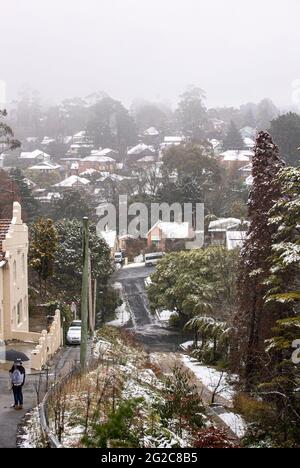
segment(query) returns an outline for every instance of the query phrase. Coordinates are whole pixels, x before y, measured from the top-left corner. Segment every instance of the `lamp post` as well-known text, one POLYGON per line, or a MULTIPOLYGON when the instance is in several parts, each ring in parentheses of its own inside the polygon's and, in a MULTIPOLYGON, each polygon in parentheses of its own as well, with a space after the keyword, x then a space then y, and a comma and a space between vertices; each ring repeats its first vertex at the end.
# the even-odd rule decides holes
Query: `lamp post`
POLYGON ((86 366, 87 356, 88 332, 88 317, 89 295, 89 242, 88 223, 88 219, 86 216, 83 220, 83 262, 82 283, 81 306, 81 318, 82 322, 81 329, 81 338, 80 361, 81 369, 84 370, 86 366))

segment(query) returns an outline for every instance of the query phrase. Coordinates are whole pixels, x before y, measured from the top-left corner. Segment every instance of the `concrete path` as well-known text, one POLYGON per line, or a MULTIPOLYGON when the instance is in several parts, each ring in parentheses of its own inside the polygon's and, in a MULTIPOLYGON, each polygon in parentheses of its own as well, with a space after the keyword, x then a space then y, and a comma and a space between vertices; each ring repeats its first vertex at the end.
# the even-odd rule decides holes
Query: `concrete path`
MULTIPOLYGON (((38 400, 37 389, 41 387, 39 398, 42 399, 46 389, 46 377, 44 374, 41 381, 39 374, 27 375, 26 382, 23 393, 24 395, 24 409, 21 411, 17 411, 11 408, 13 401, 13 397, 12 393, 9 389, 8 366, 4 369, 0 369, 0 448, 16 448, 17 430, 27 412, 37 405, 38 400)), ((71 370, 74 363, 79 360, 79 347, 68 348, 68 347, 61 350, 56 356, 53 362, 53 366, 49 374, 49 378, 53 380, 54 378, 58 379, 62 377, 71 370)))

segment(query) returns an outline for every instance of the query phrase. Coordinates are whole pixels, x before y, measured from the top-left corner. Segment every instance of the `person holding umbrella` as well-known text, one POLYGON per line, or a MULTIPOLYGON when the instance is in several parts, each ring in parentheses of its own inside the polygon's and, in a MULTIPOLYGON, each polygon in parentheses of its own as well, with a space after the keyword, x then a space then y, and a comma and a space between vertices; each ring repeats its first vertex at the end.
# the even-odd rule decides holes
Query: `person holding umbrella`
POLYGON ((22 410, 23 408, 23 386, 25 382, 25 369, 22 364, 22 360, 17 360, 14 364, 10 371, 10 378, 12 387, 12 391, 14 396, 14 404, 11 406, 17 410, 22 410))

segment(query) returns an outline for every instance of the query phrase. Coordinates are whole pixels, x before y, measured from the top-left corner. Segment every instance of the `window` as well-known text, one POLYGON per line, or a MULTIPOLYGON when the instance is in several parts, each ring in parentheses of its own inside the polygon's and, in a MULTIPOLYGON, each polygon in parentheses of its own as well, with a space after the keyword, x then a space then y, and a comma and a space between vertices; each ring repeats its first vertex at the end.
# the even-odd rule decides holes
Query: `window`
POLYGON ((17 278, 17 265, 15 260, 13 263, 13 281, 16 286, 17 278))
POLYGON ((22 257, 22 268, 23 278, 25 275, 25 256, 23 252, 22 257))
POLYGON ((23 307, 22 300, 20 300, 17 306, 17 325, 20 325, 22 322, 22 320, 23 316, 22 318, 23 313, 22 315, 23 309, 22 311, 23 307))

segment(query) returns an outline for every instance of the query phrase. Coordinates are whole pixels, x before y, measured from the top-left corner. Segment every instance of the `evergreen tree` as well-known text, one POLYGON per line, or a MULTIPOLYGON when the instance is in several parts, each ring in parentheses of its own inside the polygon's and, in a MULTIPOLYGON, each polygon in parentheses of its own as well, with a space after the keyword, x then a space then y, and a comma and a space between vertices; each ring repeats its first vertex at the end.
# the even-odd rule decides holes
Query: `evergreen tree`
POLYGON ((258 135, 253 160, 253 174, 254 180, 249 203, 249 212, 250 226, 246 242, 241 253, 240 273, 238 282, 239 292, 239 307, 237 319, 239 324, 239 333, 238 333, 240 362, 245 364, 245 381, 247 390, 253 388, 259 379, 259 374, 263 371, 264 351, 264 340, 270 337, 271 329, 277 318, 276 313, 265 306, 265 297, 267 290, 265 282, 269 275, 270 261, 272 250, 272 237, 275 231, 274 226, 269 224, 269 212, 280 196, 280 184, 277 178, 278 173, 284 164, 280 157, 279 152, 268 133, 262 132, 258 135))
POLYGON ((244 147, 244 143, 240 132, 233 121, 231 121, 228 131, 223 142, 223 146, 225 150, 242 150, 244 147))
POLYGON ((33 198, 31 191, 21 170, 16 168, 10 170, 9 174, 10 178, 17 188, 19 193, 20 201, 22 208, 22 217, 25 222, 30 222, 37 218, 40 209, 38 201, 33 198))
POLYGON ((278 181, 281 186, 282 196, 271 210, 269 223, 276 229, 273 239, 271 262, 271 274, 268 280, 269 291, 268 292, 268 302, 276 301, 280 304, 290 305, 291 315, 292 317, 294 306, 300 312, 300 231, 300 168, 287 167, 281 171, 278 176, 278 181))
POLYGON ((42 282, 44 282, 45 293, 47 290, 47 280, 54 274, 54 264, 58 248, 58 234, 53 222, 51 219, 45 219, 41 218, 32 226, 31 233, 31 239, 29 253, 29 266, 38 273, 40 292, 42 292, 42 282))
POLYGON ((187 91, 180 96, 180 100, 177 111, 176 111, 178 123, 181 131, 193 141, 197 142, 202 140, 204 136, 204 132, 207 121, 207 111, 205 105, 204 106, 205 95, 204 91, 200 88, 192 86, 187 89, 187 91))
POLYGON ((0 168, 0 219, 5 219, 3 218, 11 219, 12 215, 13 202, 16 201, 20 202, 21 200, 17 185, 14 182, 9 176, 7 172, 0 168))
POLYGON ((84 189, 73 188, 64 191, 60 199, 53 201, 51 207, 51 215, 54 220, 69 219, 73 219, 82 220, 82 218, 86 216, 90 218, 95 215, 96 203, 84 189))
POLYGON ((295 166, 299 165, 300 158, 300 154, 298 150, 300 146, 300 115, 291 112, 280 116, 271 122, 270 132, 274 140, 279 147, 281 153, 288 164, 295 166))
POLYGON ((12 130, 4 121, 4 120, 7 116, 7 114, 6 110, 1 110, 0 108, 0 155, 4 152, 13 150, 20 147, 20 142, 14 138, 14 134, 12 130))

